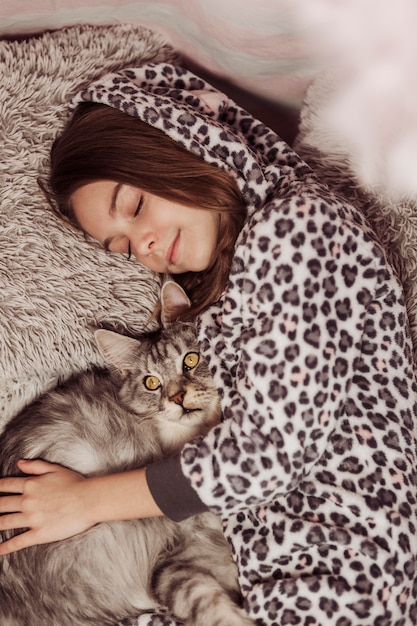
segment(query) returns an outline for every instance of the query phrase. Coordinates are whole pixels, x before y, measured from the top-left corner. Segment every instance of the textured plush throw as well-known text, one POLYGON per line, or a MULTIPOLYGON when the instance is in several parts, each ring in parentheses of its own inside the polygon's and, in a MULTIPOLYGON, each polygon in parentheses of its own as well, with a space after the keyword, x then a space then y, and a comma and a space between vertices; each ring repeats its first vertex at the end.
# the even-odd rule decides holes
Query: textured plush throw
POLYGON ((160 36, 138 26, 117 25, 109 27, 78 26, 21 42, 0 42, 0 310, 0 427, 25 404, 64 377, 101 361, 93 341, 93 329, 100 325, 140 330, 144 325, 156 300, 158 285, 152 275, 136 262, 95 250, 78 233, 72 232, 52 214, 37 184, 37 177, 46 173, 51 144, 65 122, 67 103, 82 85, 111 70, 152 61, 172 60, 176 57, 160 36))

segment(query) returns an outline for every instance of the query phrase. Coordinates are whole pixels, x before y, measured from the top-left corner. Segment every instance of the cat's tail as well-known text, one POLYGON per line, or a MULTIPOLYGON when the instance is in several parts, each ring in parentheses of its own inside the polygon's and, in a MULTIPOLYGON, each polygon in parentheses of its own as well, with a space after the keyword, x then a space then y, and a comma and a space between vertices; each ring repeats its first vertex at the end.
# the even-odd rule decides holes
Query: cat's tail
POLYGON ((190 570, 187 564, 181 572, 181 566, 177 563, 165 568, 160 574, 156 589, 156 593, 161 603, 167 606, 174 615, 182 620, 186 626, 193 626, 199 624, 206 626, 254 626, 254 622, 250 619, 214 577, 204 570, 198 571, 194 570, 190 577, 190 570))
POLYGON ((222 532, 219 519, 209 513, 183 521, 179 526, 177 533, 177 547, 162 557, 153 574, 153 586, 155 595, 161 604, 169 608, 170 612, 183 621, 185 626, 193 626, 203 624, 207 626, 253 626, 253 623, 241 608, 241 595, 238 583, 237 568, 231 557, 230 549, 222 532), (181 527, 185 540, 181 542, 178 534, 181 527))

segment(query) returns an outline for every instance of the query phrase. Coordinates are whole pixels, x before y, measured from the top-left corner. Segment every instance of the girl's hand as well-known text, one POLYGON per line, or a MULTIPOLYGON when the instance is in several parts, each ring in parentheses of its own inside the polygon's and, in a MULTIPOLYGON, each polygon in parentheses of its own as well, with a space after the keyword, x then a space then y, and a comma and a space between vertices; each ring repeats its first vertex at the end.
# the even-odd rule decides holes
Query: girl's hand
POLYGON ((0 530, 28 528, 28 530, 0 544, 0 556, 34 545, 62 540, 91 528, 96 523, 89 519, 88 508, 88 499, 83 488, 86 480, 82 475, 61 466, 38 460, 26 461, 18 461, 19 469, 29 476, 21 477, 7 477, 0 479, 0 493, 14 494, 0 497, 0 524, 0 530))
POLYGON ((0 556, 31 546, 65 539, 82 532, 101 522, 137 519, 148 517, 161 516, 162 512, 155 502, 149 489, 144 468, 113 474, 87 478, 76 472, 57 465, 38 460, 32 461, 21 461, 17 462, 20 470, 29 476, 21 477, 7 477, 0 479, 0 493, 13 494, 0 497, 0 530, 28 528, 28 530, 0 544, 0 556))

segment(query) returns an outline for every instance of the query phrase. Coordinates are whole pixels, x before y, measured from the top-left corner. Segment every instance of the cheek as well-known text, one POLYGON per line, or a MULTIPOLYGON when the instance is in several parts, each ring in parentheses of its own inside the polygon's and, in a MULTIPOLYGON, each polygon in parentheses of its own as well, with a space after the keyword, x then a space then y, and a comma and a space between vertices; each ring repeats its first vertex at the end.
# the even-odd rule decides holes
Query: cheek
MULTIPOLYGON (((165 273, 168 269, 159 260, 154 257, 150 255, 142 256, 139 254, 133 254, 139 263, 140 263, 145 267, 153 272, 158 273, 165 273)), ((171 269, 171 273, 175 273, 171 269)))
POLYGON ((209 265, 215 260, 216 255, 218 251, 218 237, 219 233, 218 229, 213 227, 213 224, 211 230, 206 230, 205 246, 201 248, 204 250, 206 264, 209 265))

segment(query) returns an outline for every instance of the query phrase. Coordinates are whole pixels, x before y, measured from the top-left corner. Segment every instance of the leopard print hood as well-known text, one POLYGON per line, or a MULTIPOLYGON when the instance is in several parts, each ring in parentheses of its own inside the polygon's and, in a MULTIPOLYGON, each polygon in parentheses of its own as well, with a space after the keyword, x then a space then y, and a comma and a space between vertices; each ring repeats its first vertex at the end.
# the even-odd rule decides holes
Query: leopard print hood
POLYGON ((255 208, 262 206, 282 177, 283 171, 289 169, 289 160, 294 154, 284 141, 277 144, 277 136, 267 127, 203 80, 182 67, 162 63, 142 66, 108 74, 81 90, 72 101, 70 111, 80 102, 95 102, 114 107, 159 129, 186 148, 206 161, 228 171, 236 178, 249 214, 255 208), (277 150, 282 150, 281 166, 277 167, 277 150))

